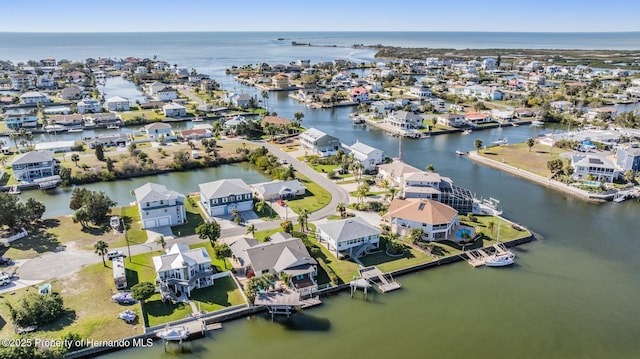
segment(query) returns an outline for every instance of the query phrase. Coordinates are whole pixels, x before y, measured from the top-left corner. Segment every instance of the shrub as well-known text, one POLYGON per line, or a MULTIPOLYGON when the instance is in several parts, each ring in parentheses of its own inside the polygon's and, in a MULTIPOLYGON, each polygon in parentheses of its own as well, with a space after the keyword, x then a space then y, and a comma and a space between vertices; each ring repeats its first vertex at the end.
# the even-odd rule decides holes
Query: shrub
POLYGON ((62 297, 58 293, 54 293, 47 295, 41 295, 32 291, 20 300, 15 307, 7 303, 12 319, 16 325, 23 327, 32 326, 40 326, 51 322, 57 319, 65 313, 62 297))

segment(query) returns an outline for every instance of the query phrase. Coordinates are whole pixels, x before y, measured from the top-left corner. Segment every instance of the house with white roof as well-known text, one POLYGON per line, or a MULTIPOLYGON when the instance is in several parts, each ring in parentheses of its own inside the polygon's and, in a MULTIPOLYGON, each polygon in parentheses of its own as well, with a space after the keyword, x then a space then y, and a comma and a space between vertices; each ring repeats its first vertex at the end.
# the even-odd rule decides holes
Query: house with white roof
POLYGON ((422 127, 423 119, 420 115, 408 111, 400 110, 390 114, 385 118, 384 122, 389 124, 395 127, 400 128, 405 130, 412 129, 417 129, 422 127))
POLYGON ((260 200, 264 199, 266 201, 287 198, 294 198, 297 196, 302 196, 306 193, 306 188, 299 180, 295 179, 293 180, 276 180, 268 182, 258 183, 249 186, 253 191, 254 197, 260 200))
POLYGON ((353 155, 354 159, 361 163, 365 171, 372 171, 376 169, 376 166, 384 161, 384 152, 381 150, 370 146, 358 141, 350 146, 350 150, 353 155))
POLYGON ((380 181, 386 180, 390 186, 394 186, 399 187, 403 184, 405 174, 409 173, 422 172, 421 170, 405 163, 400 161, 395 161, 391 163, 378 165, 378 172, 377 179, 380 181))
POLYGON ((466 123, 466 118, 464 114, 452 113, 442 114, 437 117, 437 123, 444 126, 455 127, 460 127, 464 126, 467 122, 466 123))
POLYGON ((15 156, 12 161, 11 166, 14 174, 14 178, 19 181, 25 181, 30 182, 36 179, 52 176, 55 174, 56 168, 56 163, 54 159, 54 153, 50 151, 31 151, 15 156))
POLYGON ((166 84, 161 82, 156 81, 148 85, 147 86, 147 91, 150 96, 155 96, 158 91, 166 88, 170 86, 166 84))
POLYGON ((163 112, 166 117, 182 117, 186 116, 186 107, 180 104, 171 102, 173 103, 169 103, 162 106, 163 112))
POLYGON ((153 139, 157 141, 161 139, 175 139, 175 135, 170 124, 161 122, 156 122, 149 124, 145 125, 146 135, 147 139, 153 139))
POLYGON ((455 227, 459 225, 458 212, 453 208, 445 204, 429 199, 402 199, 396 198, 391 203, 387 212, 382 218, 390 224, 392 232, 403 236, 408 235, 415 228, 420 228, 424 233, 423 238, 429 241, 434 241, 446 239, 451 235, 455 227))
POLYGON ((201 197, 201 201, 207 214, 211 216, 229 215, 235 210, 239 212, 253 210, 253 193, 247 184, 241 179, 224 179, 205 183, 199 185, 201 197))
POLYGON ((432 93, 429 87, 423 84, 419 83, 416 84, 410 87, 409 92, 410 95, 415 97, 419 99, 420 100, 425 100, 431 97, 432 93))
POLYGON ((143 229, 147 229, 165 226, 172 226, 182 224, 186 222, 185 195, 169 189, 163 185, 149 182, 133 190, 134 191, 143 229))
POLYGON ((110 111, 129 111, 130 109, 130 103, 128 99, 118 96, 108 98, 105 103, 106 108, 110 111))
POLYGON ((630 170, 637 172, 640 171, 640 147, 624 146, 619 146, 616 151, 616 164, 621 170, 623 172, 630 170))
POLYGON ((77 105, 77 112, 80 114, 93 113, 97 113, 101 112, 101 106, 100 101, 94 98, 86 97, 85 98, 78 102, 77 105))
POLYGON ((210 286, 214 284, 214 272, 211 266, 211 259, 206 250, 203 248, 190 249, 186 244, 178 243, 174 243, 166 254, 158 256, 152 258, 157 277, 156 280, 161 284, 161 292, 166 293, 167 290, 171 291, 177 296, 183 293, 190 297, 192 290, 210 286))
POLYGON ((51 102, 51 100, 47 95, 40 92, 34 91, 30 91, 22 94, 20 97, 21 102, 25 104, 30 104, 47 103, 51 102))
POLYGON ((335 155, 340 145, 339 139, 315 128, 311 128, 299 135, 299 138, 301 145, 305 152, 311 155, 317 155, 321 157, 325 157, 335 155))
POLYGON ((178 98, 178 94, 177 90, 171 87, 167 86, 165 86, 165 87, 157 89, 156 90, 155 94, 155 98, 160 101, 172 101, 178 98))
POLYGON ((279 277, 284 273, 289 277, 289 287, 303 294, 310 294, 319 289, 315 280, 317 273, 317 261, 311 257, 303 242, 298 238, 293 238, 288 233, 278 232, 271 236, 271 240, 263 243, 251 238, 241 238, 229 245, 236 260, 232 262, 237 272, 258 277, 270 273, 279 277))
POLYGON ((617 175, 615 165, 612 161, 607 158, 597 156, 580 154, 572 156, 572 161, 571 166, 575 169, 572 178, 576 180, 582 180, 603 181, 607 183, 612 183, 614 179, 617 175))
POLYGON ((353 258, 357 258, 363 255, 369 250, 379 248, 380 230, 359 217, 354 217, 341 220, 331 221, 316 225, 316 237, 319 242, 326 244, 328 249, 334 253, 338 257, 348 255, 353 258))
POLYGON ((75 145, 75 140, 67 140, 65 141, 60 141, 40 142, 35 144, 35 151, 51 151, 55 153, 60 152, 70 152, 75 145))

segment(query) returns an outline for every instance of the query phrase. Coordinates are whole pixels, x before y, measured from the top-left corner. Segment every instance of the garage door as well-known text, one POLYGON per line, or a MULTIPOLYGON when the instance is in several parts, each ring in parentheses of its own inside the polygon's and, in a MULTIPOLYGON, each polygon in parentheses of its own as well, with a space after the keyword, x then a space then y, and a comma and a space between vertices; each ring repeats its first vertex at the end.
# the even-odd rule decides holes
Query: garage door
POLYGON ((144 228, 153 228, 157 227, 157 223, 156 219, 148 219, 144 221, 144 228))
POLYGON ((158 226, 167 226, 171 224, 170 217, 163 217, 158 219, 158 226))
POLYGON ((238 203, 237 208, 237 210, 241 212, 244 211, 248 211, 253 209, 253 202, 251 201, 247 201, 249 202, 244 202, 238 203))
POLYGON ((226 206, 216 206, 218 207, 213 207, 211 210, 211 215, 214 216, 224 215, 226 206))

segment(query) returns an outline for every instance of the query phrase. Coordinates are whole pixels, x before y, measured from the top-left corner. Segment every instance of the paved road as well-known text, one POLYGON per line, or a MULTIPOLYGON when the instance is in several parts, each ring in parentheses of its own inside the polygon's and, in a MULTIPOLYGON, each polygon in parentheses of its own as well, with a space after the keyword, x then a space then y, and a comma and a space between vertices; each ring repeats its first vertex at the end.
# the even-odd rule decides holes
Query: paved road
MULTIPOLYGON (((98 263, 102 261, 101 257, 94 253, 76 248, 71 244, 64 251, 46 254, 26 261, 19 267, 18 273, 21 279, 28 283, 56 278, 71 274, 86 265, 98 263)), ((323 208, 309 215, 309 221, 317 221, 336 213, 336 207, 339 202, 349 203, 348 193, 341 187, 324 175, 317 172, 276 146, 266 142, 256 141, 256 145, 263 145, 273 154, 282 159, 286 159, 297 171, 320 185, 331 193, 332 198, 329 204, 323 208)), ((162 249, 158 244, 149 243, 120 248, 111 248, 115 250, 119 250, 126 254, 136 255, 162 249)), ((225 228, 221 230, 221 237, 224 238, 240 236, 246 234, 246 227, 240 226, 235 226, 231 228, 225 228)), ((202 243, 201 239, 194 235, 167 240, 168 247, 177 242, 187 244, 202 243)), ((267 222, 258 222, 254 224, 258 231, 279 228, 280 221, 269 221, 267 222)), ((18 289, 18 282, 13 285, 0 289, 0 293, 6 291, 18 289)))

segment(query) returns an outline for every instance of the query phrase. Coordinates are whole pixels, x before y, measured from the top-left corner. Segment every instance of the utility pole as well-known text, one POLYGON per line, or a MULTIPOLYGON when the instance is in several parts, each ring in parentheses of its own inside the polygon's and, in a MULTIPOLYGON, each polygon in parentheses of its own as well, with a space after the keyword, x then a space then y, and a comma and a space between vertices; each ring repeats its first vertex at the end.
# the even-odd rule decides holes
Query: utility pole
POLYGON ((128 256, 130 262, 132 262, 131 256, 130 247, 128 239, 126 224, 125 225, 124 216, 121 220, 124 232, 125 238, 127 244, 128 256))

